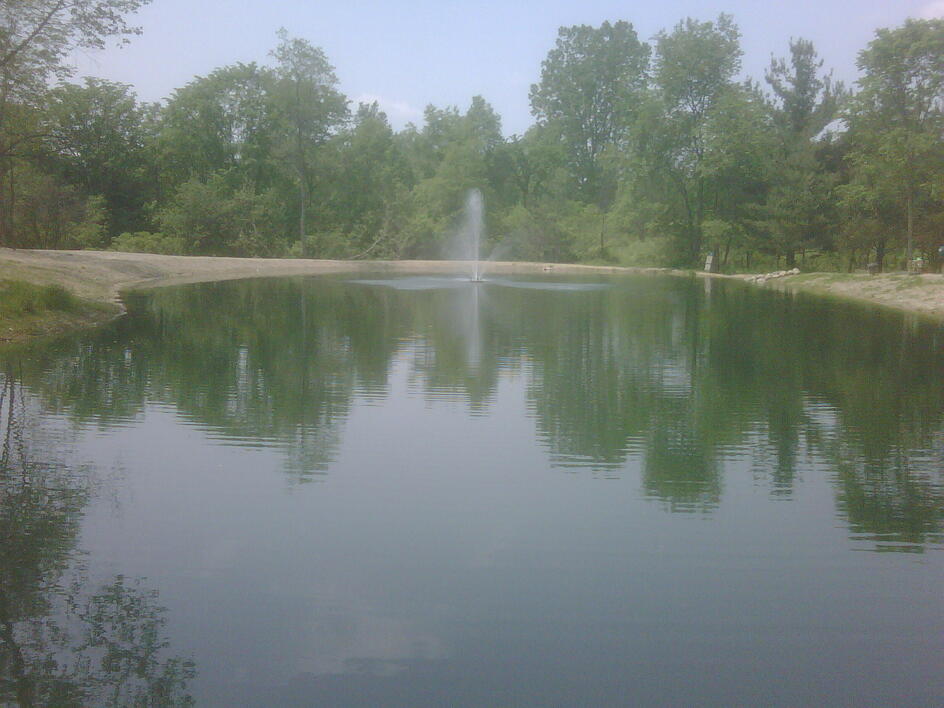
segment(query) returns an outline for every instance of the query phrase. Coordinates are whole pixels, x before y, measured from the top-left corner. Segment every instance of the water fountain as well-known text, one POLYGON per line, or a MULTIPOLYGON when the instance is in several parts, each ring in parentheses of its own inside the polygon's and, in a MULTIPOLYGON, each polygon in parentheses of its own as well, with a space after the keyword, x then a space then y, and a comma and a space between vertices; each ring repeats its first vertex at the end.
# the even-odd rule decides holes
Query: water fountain
MULTIPOLYGON (((549 281, 545 280, 493 278, 485 280, 484 266, 491 257, 483 259, 481 252, 484 228, 484 200, 480 189, 472 188, 467 193, 462 214, 457 228, 448 243, 445 255, 455 262, 470 262, 467 278, 465 274, 449 277, 422 275, 376 279, 360 279, 353 281, 361 284, 392 287, 401 290, 423 290, 453 288, 466 288, 470 285, 485 284, 493 286, 562 291, 589 291, 607 288, 610 284, 598 282, 549 281)), ((545 271, 551 270, 546 266, 545 271)))
POLYGON ((482 282, 481 257, 480 251, 484 220, 483 216, 484 212, 482 193, 477 189, 471 189, 466 198, 462 225, 459 231, 460 247, 463 259, 472 261, 471 282, 482 282))

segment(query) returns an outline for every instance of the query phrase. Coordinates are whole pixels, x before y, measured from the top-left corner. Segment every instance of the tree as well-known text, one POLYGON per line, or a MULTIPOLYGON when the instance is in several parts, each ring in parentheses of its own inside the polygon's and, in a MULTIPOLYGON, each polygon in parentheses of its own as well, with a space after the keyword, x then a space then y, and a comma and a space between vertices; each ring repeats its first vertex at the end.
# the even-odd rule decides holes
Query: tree
POLYGON ((641 177, 660 193, 667 206, 663 217, 680 242, 683 262, 694 263, 700 254, 703 240, 702 225, 710 207, 710 183, 705 167, 712 117, 724 96, 733 89, 732 79, 740 67, 739 31, 729 15, 721 14, 715 22, 701 22, 689 18, 677 24, 671 33, 661 32, 657 35, 654 72, 655 94, 643 112, 638 132, 638 154, 641 161, 641 177))
POLYGON ((785 255, 787 267, 794 267, 796 250, 813 246, 828 247, 835 224, 833 220, 835 175, 829 173, 817 157, 822 133, 836 117, 845 92, 841 83, 833 84, 831 74, 819 75, 824 62, 818 58, 812 42, 802 39, 790 40, 790 63, 783 59, 773 59, 765 77, 775 96, 771 106, 777 143, 768 156, 771 187, 766 206, 765 222, 770 231, 772 249, 779 255, 785 255))
POLYGON ((359 105, 351 128, 339 135, 333 143, 330 210, 340 238, 332 246, 334 256, 361 257, 396 256, 399 251, 399 237, 402 207, 413 178, 406 160, 400 150, 386 116, 375 103, 359 105))
POLYGON ((875 39, 860 53, 857 64, 863 75, 858 82, 860 91, 851 102, 847 114, 851 139, 852 186, 843 190, 843 202, 847 211, 862 213, 862 201, 877 193, 886 194, 891 200, 895 208, 871 212, 886 229, 904 233, 908 261, 912 258, 916 223, 931 218, 931 205, 934 201, 933 188, 944 160, 944 20, 909 20, 899 28, 877 30, 875 39))
POLYGON ((585 25, 560 28, 555 47, 542 63, 541 82, 531 86, 530 96, 532 112, 541 124, 555 123, 567 150, 568 163, 585 200, 602 206, 609 196, 603 183, 600 159, 607 146, 624 144, 646 85, 650 50, 647 44, 640 42, 632 25, 623 20, 612 24, 604 22, 598 29, 585 25))
MULTIPOLYGON (((469 189, 481 189, 488 204, 497 203, 496 186, 503 184, 504 176, 500 174, 499 158, 504 146, 500 117, 482 96, 474 96, 465 114, 461 114, 456 106, 439 109, 431 105, 425 110, 426 122, 421 131, 412 126, 399 136, 398 141, 417 181, 411 193, 408 209, 410 213, 403 242, 405 254, 414 257, 435 257, 449 251, 443 237, 453 232, 469 189)), ((490 221, 496 217, 494 211, 488 210, 485 215, 490 221)))
POLYGON ((818 75, 823 66, 811 41, 800 38, 790 41, 791 60, 789 66, 785 59, 773 59, 765 77, 777 100, 775 116, 779 124, 791 134, 809 139, 817 135, 835 119, 844 90, 842 83, 833 83, 831 72, 823 76, 818 75))
POLYGON ((239 63, 215 70, 205 77, 198 77, 172 95, 163 112, 159 139, 162 170, 173 187, 193 176, 205 179, 218 171, 232 171, 234 181, 248 181, 261 189, 272 182, 274 144, 277 139, 273 102, 274 76, 271 70, 256 65, 239 63))
POLYGON ((280 43, 272 53, 276 61, 275 74, 276 80, 274 97, 277 116, 282 120, 284 135, 283 150, 295 173, 299 194, 299 239, 303 240, 306 235, 306 215, 312 190, 314 153, 348 117, 347 99, 337 89, 338 82, 334 70, 321 49, 313 46, 306 39, 290 38, 285 28, 278 32, 280 43))
POLYGON ((50 167, 68 183, 82 190, 87 195, 103 196, 108 214, 109 230, 112 234, 143 229, 144 206, 153 193, 145 179, 146 167, 144 117, 129 86, 89 77, 84 86, 65 84, 52 91, 47 115, 48 133, 45 142, 48 147, 50 167))
POLYGON ((51 78, 64 79, 74 71, 63 60, 76 48, 99 49, 104 47, 107 39, 117 37, 121 43, 139 30, 126 24, 125 16, 136 11, 150 0, 0 0, 0 195, 0 243, 10 243, 14 228, 13 203, 13 162, 23 148, 42 135, 34 123, 16 121, 24 106, 39 106, 51 78))
POLYGON ((139 34, 139 29, 126 24, 125 15, 136 11, 151 0, 0 0, 0 78, 2 82, 0 93, 4 99, 29 102, 42 92, 51 76, 62 80, 72 74, 72 68, 62 62, 76 48, 103 49, 107 38, 118 37, 122 43, 127 42, 127 35, 139 34))
POLYGON ((770 160, 777 147, 765 98, 757 86, 751 82, 725 91, 709 115, 705 128, 704 151, 700 170, 706 185, 704 192, 705 203, 702 233, 706 249, 715 253, 718 266, 726 265, 731 248, 752 251, 759 239, 758 215, 762 210, 769 191, 770 160))
POLYGON ((271 192, 255 192, 249 184, 233 187, 224 173, 218 173, 203 181, 195 177, 179 186, 172 200, 158 212, 157 217, 163 233, 189 244, 188 250, 198 254, 219 255, 244 255, 257 256, 281 254, 285 247, 273 230, 277 222, 275 201, 271 192))

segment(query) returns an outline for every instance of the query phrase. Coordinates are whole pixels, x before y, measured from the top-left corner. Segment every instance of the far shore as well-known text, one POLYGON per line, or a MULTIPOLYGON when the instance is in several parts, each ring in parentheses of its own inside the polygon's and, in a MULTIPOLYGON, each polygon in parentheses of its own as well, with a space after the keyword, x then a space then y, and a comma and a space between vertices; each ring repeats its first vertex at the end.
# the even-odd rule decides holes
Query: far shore
MULTIPOLYGON (((37 284, 58 284, 85 301, 110 304, 116 314, 123 311, 121 295, 125 291, 180 284, 262 277, 378 272, 413 274, 454 274, 469 268, 468 263, 452 261, 349 261, 188 256, 102 251, 61 251, 0 248, 0 279, 22 280, 37 284)), ((760 287, 821 294, 869 302, 920 314, 944 321, 944 276, 937 274, 885 274, 879 275, 824 273, 800 273, 766 280, 760 287)), ((512 262, 493 262, 488 264, 488 273, 505 275, 522 274, 657 273, 691 275, 692 271, 651 268, 512 262)), ((57 327, 2 337, 4 328, 0 322, 0 339, 23 339, 34 333, 49 334, 57 327)), ((750 276, 710 276, 745 279, 750 276)), ((86 321, 92 325, 102 319, 98 317, 86 321)), ((57 329, 70 328, 67 323, 57 329)))

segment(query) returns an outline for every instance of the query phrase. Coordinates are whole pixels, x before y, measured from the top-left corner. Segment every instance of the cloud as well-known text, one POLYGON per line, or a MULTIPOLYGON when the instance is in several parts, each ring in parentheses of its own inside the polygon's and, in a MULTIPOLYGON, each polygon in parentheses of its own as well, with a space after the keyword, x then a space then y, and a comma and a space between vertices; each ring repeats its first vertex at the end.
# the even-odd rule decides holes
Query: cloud
POLYGON ((423 115, 423 111, 404 101, 400 101, 383 97, 379 95, 367 93, 362 93, 354 99, 354 103, 370 103, 377 102, 382 110, 386 113, 391 123, 394 127, 400 127, 409 122, 416 122, 422 119, 423 115))
POLYGON ((919 13, 920 17, 925 19, 944 18, 944 0, 932 0, 921 9, 919 13))

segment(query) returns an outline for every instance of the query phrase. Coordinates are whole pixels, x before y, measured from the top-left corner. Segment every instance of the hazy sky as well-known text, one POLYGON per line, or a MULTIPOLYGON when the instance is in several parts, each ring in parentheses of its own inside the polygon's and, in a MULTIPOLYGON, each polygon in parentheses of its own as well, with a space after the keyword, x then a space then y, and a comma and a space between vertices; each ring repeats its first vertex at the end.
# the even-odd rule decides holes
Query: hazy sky
POLYGON ((421 123, 424 105, 468 107, 472 96, 480 93, 500 113, 505 134, 523 133, 532 122, 528 99, 529 86, 540 78, 540 63, 554 44, 559 26, 628 20, 643 40, 687 17, 714 19, 721 11, 732 14, 742 33, 743 73, 761 81, 771 55, 786 56, 790 37, 810 38, 836 76, 850 83, 856 78, 855 58, 880 27, 898 26, 908 17, 944 17, 944 0, 623 0, 516 0, 469 2, 418 0, 396 2, 273 0, 155 0, 132 20, 144 30, 129 46, 74 57, 79 76, 87 74, 134 85, 142 101, 162 100, 197 76, 236 62, 268 63, 279 26, 323 49, 334 66, 343 92, 353 101, 378 100, 396 129, 411 121, 421 123))

